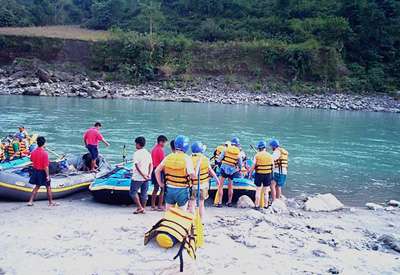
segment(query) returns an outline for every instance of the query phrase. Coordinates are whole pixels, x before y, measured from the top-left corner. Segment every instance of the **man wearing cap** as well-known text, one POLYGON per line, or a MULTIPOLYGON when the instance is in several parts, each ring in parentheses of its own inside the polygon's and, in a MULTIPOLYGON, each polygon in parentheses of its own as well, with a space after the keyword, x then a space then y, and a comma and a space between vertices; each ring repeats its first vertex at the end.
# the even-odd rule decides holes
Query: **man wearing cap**
POLYGON ((195 173, 192 161, 190 157, 186 153, 189 148, 189 140, 186 136, 180 135, 175 138, 174 141, 176 152, 170 154, 165 158, 162 161, 157 167, 155 171, 155 175, 158 183, 161 188, 165 188, 165 194, 166 210, 168 210, 176 204, 177 204, 179 208, 186 211, 190 195, 191 180, 195 178, 195 173), (164 172, 165 178, 165 184, 162 179, 161 172, 164 172))
POLYGON ((240 178, 241 174, 240 172, 242 167, 242 160, 240 157, 240 142, 238 138, 234 137, 231 141, 231 145, 227 147, 225 151, 221 153, 220 158, 219 156, 218 161, 222 163, 220 168, 221 168, 220 184, 218 186, 218 190, 219 202, 214 206, 222 207, 223 189, 225 179, 228 179, 228 201, 226 205, 229 207, 232 207, 233 191, 233 178, 240 178))

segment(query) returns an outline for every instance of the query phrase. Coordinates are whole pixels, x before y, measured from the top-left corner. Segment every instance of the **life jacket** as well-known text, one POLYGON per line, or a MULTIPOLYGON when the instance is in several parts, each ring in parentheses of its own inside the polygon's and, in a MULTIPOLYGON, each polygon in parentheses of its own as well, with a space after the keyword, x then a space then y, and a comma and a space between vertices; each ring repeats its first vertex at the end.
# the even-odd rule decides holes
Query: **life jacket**
POLYGON ((185 159, 186 155, 183 153, 172 153, 167 156, 165 161, 165 165, 164 169, 166 182, 169 185, 177 187, 186 187, 190 186, 189 176, 188 176, 186 168, 186 163, 185 159))
POLYGON ((274 160, 273 161, 273 157, 265 151, 260 151, 262 152, 258 152, 255 156, 256 163, 255 164, 255 169, 256 173, 261 174, 267 174, 272 173, 274 160))
POLYGON ((13 146, 13 144, 10 144, 6 146, 6 152, 8 157, 12 157, 15 153, 13 146))
POLYGON ((288 169, 288 151, 287 151, 283 148, 279 147, 275 150, 279 150, 280 152, 280 158, 274 161, 275 167, 278 167, 281 174, 283 168, 288 169))
MULTIPOLYGON (((207 158, 204 155, 200 154, 194 154, 190 157, 192 158, 193 166, 196 170, 197 169, 199 160, 201 159, 200 164, 200 184, 208 184, 209 182, 209 162, 207 158)), ((196 171, 196 179, 193 179, 192 182, 193 185, 197 185, 198 183, 198 171, 196 171)))
POLYGON ((223 151, 224 152, 226 150, 226 146, 222 145, 220 145, 215 149, 213 158, 217 160, 223 151))
POLYGON ((240 154, 240 150, 238 147, 234 146, 230 146, 225 150, 224 157, 222 160, 222 163, 225 164, 232 166, 236 166, 237 165, 240 154))
POLYGON ((26 145, 26 142, 23 140, 19 142, 19 153, 21 157, 24 156, 30 155, 29 154, 29 150, 26 145))
POLYGON ((144 245, 147 245, 151 239, 156 238, 157 243, 163 248, 172 248, 178 242, 180 247, 177 255, 173 258, 175 259, 179 257, 180 261, 180 271, 183 272, 183 257, 182 253, 184 248, 187 251, 188 255, 194 259, 196 258, 196 243, 194 229, 194 216, 193 214, 182 210, 178 208, 170 208, 165 214, 163 218, 152 227, 151 230, 144 234, 144 245))

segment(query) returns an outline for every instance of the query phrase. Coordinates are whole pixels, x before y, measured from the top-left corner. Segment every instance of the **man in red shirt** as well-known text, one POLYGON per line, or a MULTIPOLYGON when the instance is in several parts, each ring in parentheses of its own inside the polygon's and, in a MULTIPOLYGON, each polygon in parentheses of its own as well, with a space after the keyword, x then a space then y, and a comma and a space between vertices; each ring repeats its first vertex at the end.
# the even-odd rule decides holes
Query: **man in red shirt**
POLYGON ((89 152, 91 156, 91 171, 95 171, 97 168, 96 162, 98 157, 98 145, 100 141, 104 143, 107 146, 111 145, 103 138, 103 137, 99 130, 102 126, 100 122, 96 122, 93 127, 88 129, 84 134, 83 138, 85 145, 89 152))
POLYGON ((154 172, 157 167, 162 161, 163 160, 165 155, 164 153, 164 149, 165 145, 168 140, 164 135, 160 135, 157 139, 157 143, 153 148, 151 152, 152 159, 154 170, 153 170, 151 179, 154 186, 151 199, 151 209, 153 210, 157 210, 156 205, 157 195, 160 188, 160 193, 158 203, 158 210, 163 211, 164 190, 159 185, 155 177, 155 173, 154 172))
POLYGON ((47 153, 44 148, 44 145, 46 141, 44 137, 41 136, 37 138, 37 142, 38 148, 33 151, 30 156, 33 168, 33 171, 29 181, 30 184, 35 185, 32 192, 30 199, 27 206, 33 206, 33 202, 36 196, 38 191, 41 186, 46 186, 49 204, 49 206, 57 206, 58 204, 53 201, 50 183, 49 166, 49 158, 47 153))

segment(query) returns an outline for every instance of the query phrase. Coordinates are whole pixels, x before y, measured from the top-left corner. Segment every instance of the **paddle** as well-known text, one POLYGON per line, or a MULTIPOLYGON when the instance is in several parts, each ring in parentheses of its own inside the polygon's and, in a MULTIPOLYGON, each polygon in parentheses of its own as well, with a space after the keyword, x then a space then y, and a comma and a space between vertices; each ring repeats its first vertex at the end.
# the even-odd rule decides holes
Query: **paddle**
POLYGON ((46 150, 58 158, 58 160, 61 160, 65 158, 65 154, 61 155, 51 149, 47 146, 46 145, 46 150))
POLYGON ((196 170, 198 178, 197 188, 196 201, 196 210, 194 222, 195 226, 196 240, 196 247, 202 247, 204 244, 204 230, 203 225, 201 221, 200 210, 200 167, 202 156, 200 155, 196 170))
POLYGON ((125 143, 123 146, 122 153, 123 163, 126 163, 127 151, 125 143))

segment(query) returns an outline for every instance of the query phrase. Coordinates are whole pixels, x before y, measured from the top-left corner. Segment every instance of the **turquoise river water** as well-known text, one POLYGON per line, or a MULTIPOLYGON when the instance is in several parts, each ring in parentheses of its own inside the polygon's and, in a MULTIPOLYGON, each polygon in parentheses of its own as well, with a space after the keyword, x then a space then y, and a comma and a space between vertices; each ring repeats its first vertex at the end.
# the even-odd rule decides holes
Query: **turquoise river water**
POLYGON ((112 163, 122 162, 122 146, 127 144, 129 155, 133 154, 133 139, 142 134, 148 141, 148 148, 152 147, 157 136, 162 133, 171 138, 179 134, 185 134, 193 140, 202 140, 208 147, 207 153, 211 154, 214 147, 235 135, 239 137, 242 145, 249 156, 254 155, 248 144, 256 144, 259 139, 274 137, 279 139, 281 143, 289 152, 289 172, 287 185, 284 192, 287 196, 331 192, 347 205, 362 205, 368 202, 383 202, 389 199, 400 199, 400 115, 385 113, 353 112, 317 110, 241 105, 198 104, 184 103, 136 101, 128 100, 92 100, 77 98, 64 98, 9 96, 0 96, 0 134, 4 136, 16 130, 17 125, 24 124, 28 130, 47 136, 49 148, 59 152, 73 153, 85 151, 82 140, 83 132, 96 121, 101 121, 103 125, 102 133, 111 144, 108 148, 101 146, 100 151, 112 163))

